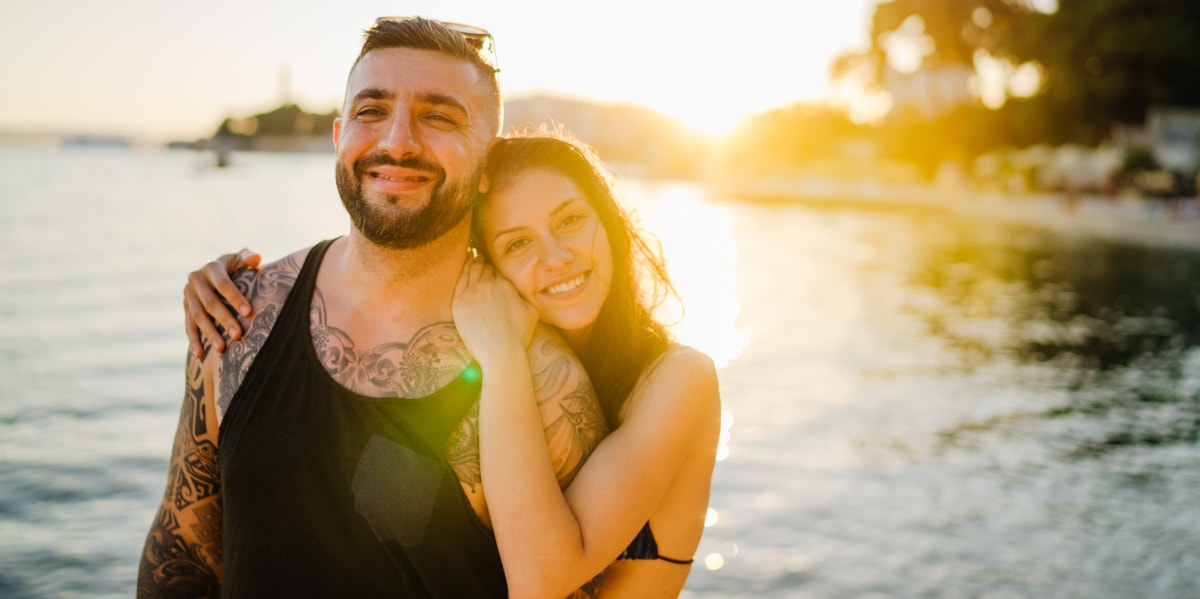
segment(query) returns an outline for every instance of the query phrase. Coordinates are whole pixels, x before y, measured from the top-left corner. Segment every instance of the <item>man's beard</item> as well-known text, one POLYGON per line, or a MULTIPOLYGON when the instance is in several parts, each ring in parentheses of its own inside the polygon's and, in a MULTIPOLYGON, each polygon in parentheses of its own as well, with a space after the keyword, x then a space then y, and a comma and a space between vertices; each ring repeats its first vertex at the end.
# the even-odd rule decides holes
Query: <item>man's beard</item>
POLYGON ((385 154, 378 153, 362 157, 354 163, 353 172, 340 160, 336 166, 336 182, 339 193, 353 225, 367 240, 376 245, 392 249, 408 249, 422 246, 436 240, 462 221, 472 207, 473 190, 482 170, 482 162, 470 176, 452 181, 446 179, 444 169, 438 164, 414 157, 397 160, 385 154), (364 197, 363 184, 368 168, 381 165, 389 165, 423 171, 440 180, 432 189, 426 206, 409 211, 398 208, 398 196, 390 194, 382 198, 391 206, 372 206, 364 197))

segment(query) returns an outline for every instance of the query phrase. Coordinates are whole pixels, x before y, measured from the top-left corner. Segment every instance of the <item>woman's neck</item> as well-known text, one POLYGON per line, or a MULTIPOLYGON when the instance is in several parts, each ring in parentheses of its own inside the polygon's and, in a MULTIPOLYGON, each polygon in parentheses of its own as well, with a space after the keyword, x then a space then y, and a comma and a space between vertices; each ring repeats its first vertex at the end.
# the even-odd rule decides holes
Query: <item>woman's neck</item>
POLYGON ((595 322, 593 322, 588 325, 580 329, 569 330, 557 329, 572 352, 577 356, 581 355, 584 350, 588 345, 595 322))

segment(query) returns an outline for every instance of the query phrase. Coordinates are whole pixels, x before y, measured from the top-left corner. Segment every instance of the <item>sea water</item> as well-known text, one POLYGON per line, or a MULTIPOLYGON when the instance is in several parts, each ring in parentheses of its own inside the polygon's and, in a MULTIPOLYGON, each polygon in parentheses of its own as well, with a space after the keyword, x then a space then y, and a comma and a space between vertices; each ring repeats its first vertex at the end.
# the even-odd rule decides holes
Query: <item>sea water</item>
MULTIPOLYGON (((1200 582, 1200 252, 1146 248, 927 213, 844 210, 780 204, 753 204, 717 195, 699 183, 626 178, 621 181, 644 226, 661 240, 683 303, 662 308, 680 339, 710 353, 719 365, 725 429, 705 531, 684 597, 1192 597, 1200 582)), ((0 146, 0 597, 131 597, 142 544, 165 483, 167 460, 184 387, 181 291, 187 273, 217 255, 249 245, 271 259, 346 231, 349 224, 335 194, 331 155, 236 154, 229 168, 214 168, 208 155, 184 151, 0 146)))

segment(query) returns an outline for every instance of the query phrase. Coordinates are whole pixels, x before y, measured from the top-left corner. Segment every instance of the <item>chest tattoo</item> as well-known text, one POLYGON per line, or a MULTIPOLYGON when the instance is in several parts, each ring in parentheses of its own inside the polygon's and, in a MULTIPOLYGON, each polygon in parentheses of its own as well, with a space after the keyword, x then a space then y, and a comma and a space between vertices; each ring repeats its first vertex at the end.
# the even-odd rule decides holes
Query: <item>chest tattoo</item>
POLYGON ((337 382, 346 388, 360 394, 378 397, 423 397, 440 389, 453 381, 472 360, 452 322, 434 323, 421 328, 406 342, 387 342, 371 348, 360 347, 346 332, 328 324, 326 306, 320 291, 315 290, 310 317, 314 349, 322 365, 337 382))

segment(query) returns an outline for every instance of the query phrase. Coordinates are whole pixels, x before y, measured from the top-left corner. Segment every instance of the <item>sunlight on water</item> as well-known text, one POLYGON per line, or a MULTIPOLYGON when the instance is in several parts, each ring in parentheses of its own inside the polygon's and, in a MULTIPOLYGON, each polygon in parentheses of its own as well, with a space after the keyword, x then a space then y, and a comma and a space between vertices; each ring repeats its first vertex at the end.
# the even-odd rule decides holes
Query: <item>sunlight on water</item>
POLYGON ((706 568, 713 571, 721 569, 724 565, 724 559, 722 555, 718 553, 710 553, 705 557, 704 562, 706 568))
MULTIPOLYGON (((649 229, 659 235, 687 310, 675 332, 721 364, 722 434, 705 527, 683 597, 709 599, 737 597, 851 599, 866 597, 1133 597, 1159 599, 1195 596, 1200 571, 1200 254, 1071 241, 1044 233, 922 215, 750 204, 710 197, 698 184, 631 180, 622 183, 649 229)), ((248 245, 273 259, 347 230, 326 155, 238 155, 229 170, 204 168, 193 153, 0 149, 0 282, 0 547, 0 598, 130 597, 142 542, 162 492, 183 388, 184 347, 179 292, 187 272, 219 254, 248 245)))
POLYGON ((721 414, 720 435, 719 437, 716 458, 718 462, 724 461, 730 454, 731 429, 733 424, 733 414, 728 410, 722 409, 721 414))
POLYGON ((740 355, 750 341, 748 335, 735 324, 741 312, 741 302, 735 291, 735 267, 737 263, 737 249, 733 233, 732 215, 729 209, 706 202, 696 184, 673 183, 626 185, 626 190, 635 202, 645 228, 661 241, 672 282, 680 296, 680 302, 667 302, 657 314, 663 322, 672 323, 671 329, 680 341, 708 354, 720 369, 740 355))

